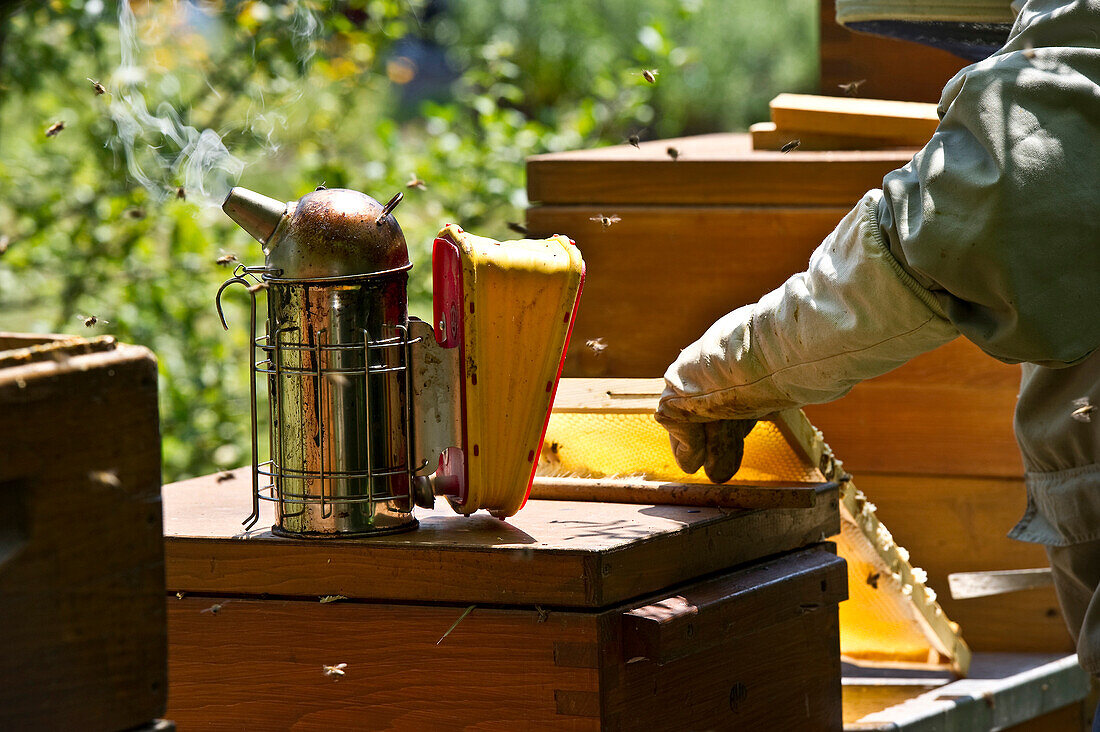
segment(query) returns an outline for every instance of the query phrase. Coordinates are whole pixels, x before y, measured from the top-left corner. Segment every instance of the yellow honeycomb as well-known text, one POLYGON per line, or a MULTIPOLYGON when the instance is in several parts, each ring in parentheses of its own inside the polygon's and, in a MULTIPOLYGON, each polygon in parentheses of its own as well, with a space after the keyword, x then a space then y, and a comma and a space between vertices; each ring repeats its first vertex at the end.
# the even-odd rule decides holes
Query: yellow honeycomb
MULTIPOLYGON (((595 412, 553 412, 550 418, 543 444, 538 475, 598 478, 636 476, 651 480, 691 483, 709 482, 702 470, 692 476, 679 469, 672 454, 668 434, 649 413, 595 412)), ((747 437, 742 467, 730 483, 751 485, 821 483, 823 479, 817 468, 791 446, 775 423, 761 420, 747 437)))

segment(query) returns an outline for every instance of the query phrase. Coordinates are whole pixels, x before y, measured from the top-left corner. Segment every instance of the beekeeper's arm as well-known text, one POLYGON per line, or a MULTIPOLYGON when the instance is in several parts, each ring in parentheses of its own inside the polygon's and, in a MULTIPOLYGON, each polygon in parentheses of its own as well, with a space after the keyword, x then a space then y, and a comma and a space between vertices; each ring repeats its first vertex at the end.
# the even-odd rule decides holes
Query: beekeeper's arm
MULTIPOLYGON (((966 68, 947 84, 940 104, 941 124, 928 145, 905 167, 886 176, 882 190, 869 192, 813 254, 808 269, 758 301, 720 319, 669 367, 656 419, 669 429, 678 462, 691 473, 708 459, 706 422, 759 418, 776 410, 837 399, 862 380, 877 376, 962 334, 999 360, 1057 365, 1079 362, 1100 344, 1100 299, 1096 296, 1100 262, 1100 187, 1096 183, 1100 162, 1100 43, 1095 4, 1031 1, 1022 12, 1007 46, 989 59, 966 68)), ((729 439, 709 451, 722 453, 729 439)))

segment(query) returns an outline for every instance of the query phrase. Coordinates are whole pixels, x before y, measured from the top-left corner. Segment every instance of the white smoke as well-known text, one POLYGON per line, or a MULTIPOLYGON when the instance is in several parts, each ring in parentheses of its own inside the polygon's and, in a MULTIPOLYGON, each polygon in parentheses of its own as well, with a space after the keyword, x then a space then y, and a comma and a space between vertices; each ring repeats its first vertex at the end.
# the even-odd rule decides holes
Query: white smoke
POLYGON ((128 0, 121 0, 119 7, 119 27, 121 62, 112 79, 112 99, 109 110, 118 132, 113 145, 124 156, 129 175, 159 201, 174 194, 176 185, 184 186, 188 199, 209 205, 219 205, 243 172, 246 163, 226 148, 219 133, 211 129, 200 130, 184 122, 178 111, 166 102, 159 104, 154 112, 149 112, 143 91, 147 76, 140 62, 140 40, 138 36, 136 19, 128 0))

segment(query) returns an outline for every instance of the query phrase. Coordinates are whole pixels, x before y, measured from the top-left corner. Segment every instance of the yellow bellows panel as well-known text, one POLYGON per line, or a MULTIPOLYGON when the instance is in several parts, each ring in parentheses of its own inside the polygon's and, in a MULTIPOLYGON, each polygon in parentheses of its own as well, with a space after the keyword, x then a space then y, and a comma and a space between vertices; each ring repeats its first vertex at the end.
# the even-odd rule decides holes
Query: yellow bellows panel
POLYGON ((463 428, 464 435, 460 469, 463 489, 459 496, 449 497, 455 510, 466 514, 485 508, 498 518, 514 515, 527 499, 556 386, 584 275, 584 262, 578 249, 568 237, 501 242, 469 234, 453 224, 439 233, 433 254, 434 298, 436 325, 443 333, 442 344, 461 348, 463 428))
MULTIPOLYGON (((926 587, 924 573, 910 564, 907 550, 898 546, 876 516, 874 507, 848 479, 841 487, 841 534, 835 538, 839 555, 848 562, 849 600, 840 604, 841 652, 844 659, 857 664, 925 668, 949 668, 965 674, 971 656, 955 625, 946 618, 931 589, 926 587)), ((705 476, 684 474, 675 464, 666 431, 648 413, 574 410, 552 413, 544 439, 539 474, 590 478, 631 477, 673 482, 706 482, 705 476)), ((759 486, 766 491, 768 484, 822 483, 821 458, 833 462, 830 451, 799 410, 792 411, 782 420, 759 422, 746 439, 744 462, 731 484, 759 486)))

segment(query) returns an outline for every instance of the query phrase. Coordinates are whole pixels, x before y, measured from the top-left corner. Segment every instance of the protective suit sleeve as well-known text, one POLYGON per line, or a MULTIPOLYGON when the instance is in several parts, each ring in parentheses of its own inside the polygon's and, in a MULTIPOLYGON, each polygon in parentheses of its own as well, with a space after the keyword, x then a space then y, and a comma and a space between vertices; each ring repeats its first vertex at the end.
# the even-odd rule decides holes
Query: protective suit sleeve
POLYGON ((687 347, 665 373, 666 386, 656 417, 662 424, 707 422, 722 419, 755 419, 782 409, 833 400, 845 394, 859 381, 885 373, 915 356, 952 340, 958 333, 932 294, 903 269, 891 252, 877 220, 882 191, 870 191, 813 253, 807 271, 794 275, 755 304, 745 306, 719 319, 699 340, 687 347))

